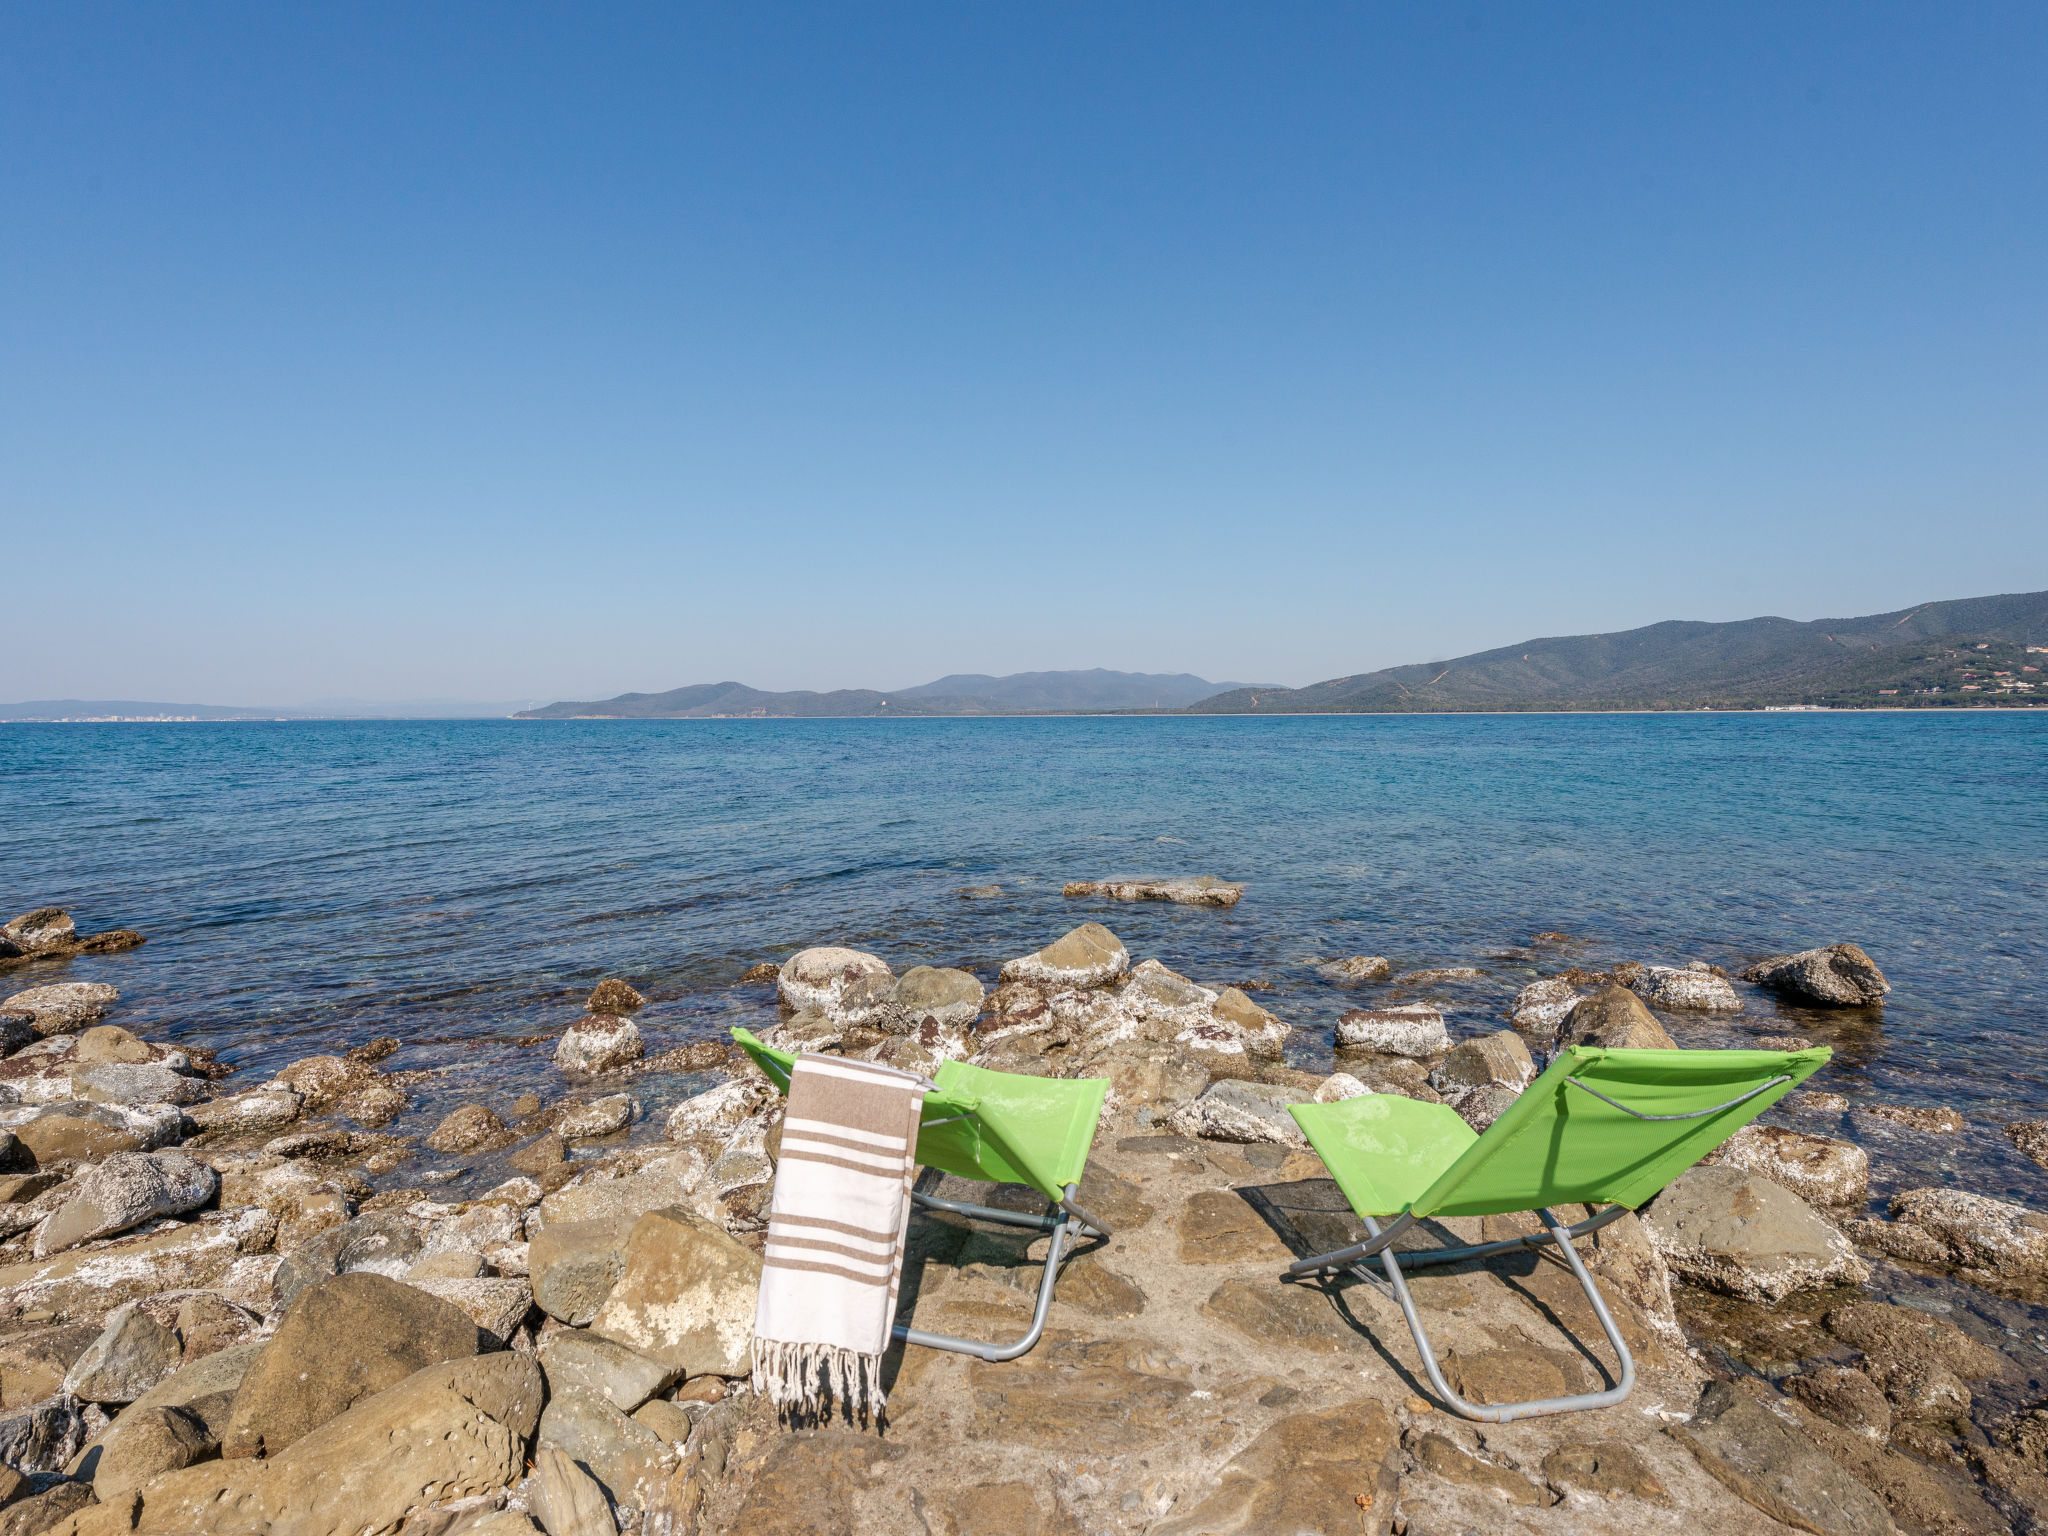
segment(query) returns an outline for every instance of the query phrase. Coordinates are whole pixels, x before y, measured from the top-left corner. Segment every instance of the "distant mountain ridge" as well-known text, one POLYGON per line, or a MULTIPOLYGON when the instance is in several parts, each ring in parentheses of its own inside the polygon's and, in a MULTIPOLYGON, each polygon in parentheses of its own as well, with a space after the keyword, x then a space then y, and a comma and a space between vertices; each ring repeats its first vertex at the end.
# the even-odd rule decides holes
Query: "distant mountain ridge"
POLYGON ((1537 639, 1455 659, 1336 678, 1298 689, 1252 688, 1234 690, 1194 703, 1192 713, 1396 713, 1524 710, 1821 707, 1950 707, 1962 704, 2025 703, 2048 688, 2024 670, 2048 660, 2027 646, 2048 646, 2048 591, 1935 602, 1879 615, 1803 622, 1767 617, 1724 623, 1669 621, 1619 633, 1537 639))
POLYGON ((660 693, 628 693, 604 701, 566 701, 519 713, 518 719, 910 716, 914 717, 1161 709, 1174 711, 1214 694, 1240 689, 1247 685, 1209 682, 1189 674, 1141 674, 1092 669, 1014 674, 1004 677, 960 673, 896 692, 857 690, 768 692, 731 681, 688 686, 660 693))

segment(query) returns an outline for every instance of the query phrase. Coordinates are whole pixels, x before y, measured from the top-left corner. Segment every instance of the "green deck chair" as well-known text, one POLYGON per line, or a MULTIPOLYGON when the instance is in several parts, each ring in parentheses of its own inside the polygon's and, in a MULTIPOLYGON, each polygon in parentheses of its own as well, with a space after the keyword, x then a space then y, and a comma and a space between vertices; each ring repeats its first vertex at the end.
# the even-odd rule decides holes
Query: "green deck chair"
MULTIPOLYGON (((937 1070, 935 1087, 924 1096, 916 1162, 968 1179, 1027 1185, 1046 1197, 1052 1207, 1044 1216, 954 1201, 912 1191, 914 1205, 982 1220, 1051 1234, 1030 1330, 1012 1344, 992 1345, 896 1326, 892 1336, 904 1342, 969 1354, 992 1362, 1015 1359, 1032 1350, 1044 1331, 1063 1250, 1076 1233, 1110 1238, 1113 1229, 1074 1202, 1109 1083, 1091 1079, 1052 1079, 998 1072, 948 1060, 937 1070)), ((735 1028, 730 1034, 785 1095, 796 1055, 767 1045, 745 1029, 735 1028)))
POLYGON ((1476 1135, 1451 1107, 1386 1094, 1290 1107, 1290 1112, 1369 1231, 1368 1241, 1293 1264, 1282 1280, 1346 1269, 1375 1285, 1390 1287, 1406 1318, 1430 1382, 1455 1413, 1489 1422, 1610 1406, 1624 1400, 1634 1384, 1634 1362, 1572 1241, 1637 1208, 1823 1065, 1832 1054, 1826 1047, 1796 1051, 1621 1049, 1567 1046, 1483 1135, 1476 1135), (1560 1248, 1621 1364, 1617 1385, 1603 1392, 1490 1406, 1468 1404, 1447 1386, 1403 1277, 1402 1268, 1455 1263, 1552 1243, 1560 1248), (1397 1258, 1391 1245, 1419 1222, 1432 1217, 1535 1212, 1546 1232, 1472 1247, 1404 1252, 1397 1258), (1609 1206, 1573 1227, 1560 1226, 1548 1207, 1570 1203, 1609 1206), (1385 1282, 1364 1266, 1377 1257, 1385 1282), (1383 1229, 1375 1218, 1396 1218, 1383 1229))

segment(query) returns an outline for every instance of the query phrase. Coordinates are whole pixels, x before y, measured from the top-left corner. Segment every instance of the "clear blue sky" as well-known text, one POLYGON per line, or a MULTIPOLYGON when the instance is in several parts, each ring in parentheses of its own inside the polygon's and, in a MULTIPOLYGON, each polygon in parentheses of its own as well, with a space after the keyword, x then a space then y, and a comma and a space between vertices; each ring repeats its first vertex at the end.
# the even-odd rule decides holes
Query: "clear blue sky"
POLYGON ((10 5, 0 38, 0 694, 287 703, 315 697, 583 697, 732 677, 764 687, 906 686, 943 673, 1099 665, 1291 684, 1546 634, 1622 628, 1667 617, 1834 616, 2048 584, 2048 12, 2032 5, 1480 6, 314 6, 10 5))

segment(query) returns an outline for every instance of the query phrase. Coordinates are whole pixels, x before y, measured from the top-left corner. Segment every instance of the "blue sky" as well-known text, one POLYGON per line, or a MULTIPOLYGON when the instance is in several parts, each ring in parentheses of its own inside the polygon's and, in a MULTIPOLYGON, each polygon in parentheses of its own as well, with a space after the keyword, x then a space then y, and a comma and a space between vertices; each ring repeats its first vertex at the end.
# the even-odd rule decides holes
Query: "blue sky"
POLYGON ((1678 618, 1849 615, 2048 582, 2048 8, 2016 6, 739 6, 10 6, 0 22, 0 694, 287 703, 316 697, 583 697, 732 677, 765 687, 907 686, 945 672, 1100 666, 1294 683, 1514 641, 1678 618))

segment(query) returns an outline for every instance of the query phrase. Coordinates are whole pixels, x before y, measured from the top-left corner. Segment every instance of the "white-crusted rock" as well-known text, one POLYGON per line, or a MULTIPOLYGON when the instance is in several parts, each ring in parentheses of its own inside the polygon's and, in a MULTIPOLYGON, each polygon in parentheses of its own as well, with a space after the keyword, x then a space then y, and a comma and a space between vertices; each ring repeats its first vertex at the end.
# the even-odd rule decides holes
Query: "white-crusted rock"
POLYGON ((1441 1011, 1426 1003, 1408 1003, 1385 1008, 1349 1010, 1341 1016, 1335 1029, 1338 1045, 1422 1059, 1448 1051, 1449 1039, 1441 1011))
POLYGON ((1099 987, 1125 974, 1130 964, 1128 951, 1119 938, 1102 924, 1091 922, 1079 926, 1040 951, 1008 961, 1001 970, 1001 980, 1032 982, 1058 987, 1099 987))
POLYGON ((1240 1143, 1269 1143, 1305 1149, 1308 1143, 1287 1109, 1287 1105, 1312 1101, 1312 1096, 1298 1090, 1227 1079, 1210 1085, 1196 1098, 1175 1108, 1162 1120, 1167 1129, 1181 1135, 1240 1143))
POLYGON ((1763 1175, 1814 1204, 1834 1207, 1861 1206, 1868 1195, 1869 1157, 1863 1149, 1851 1143, 1774 1126, 1755 1124, 1743 1127, 1717 1150, 1716 1162, 1763 1175))
POLYGON ((631 1019, 604 1015, 587 1015, 566 1031, 555 1052, 556 1065, 567 1073, 592 1074, 612 1070, 640 1058, 644 1049, 639 1029, 631 1019))
POLYGON ((1648 965, 1629 983, 1632 989, 1647 1002, 1661 1008, 1721 1012, 1739 1012, 1742 1004, 1730 982, 1700 961, 1688 967, 1676 968, 1648 965))
POLYGON ((875 955, 842 947, 822 946, 801 951, 783 963, 777 978, 778 996, 793 1010, 811 1008, 830 1013, 837 1008, 850 986, 867 978, 893 978, 888 965, 875 955))
POLYGON ((34 1252, 38 1258, 126 1230, 156 1217, 181 1214, 205 1204, 219 1189, 219 1178, 211 1168, 177 1151, 116 1153, 77 1181, 75 1191, 38 1231, 34 1252))
POLYGON ((1804 1003, 1817 1006, 1863 1007, 1881 1002, 1892 987, 1872 959, 1858 945, 1842 943, 1764 959, 1742 973, 1744 979, 1804 1003))
POLYGON ((118 989, 110 984, 86 982, 62 982, 31 988, 6 997, 0 1008, 31 1014, 36 1031, 46 1036, 61 1033, 73 1033, 105 1016, 119 998, 118 989))

